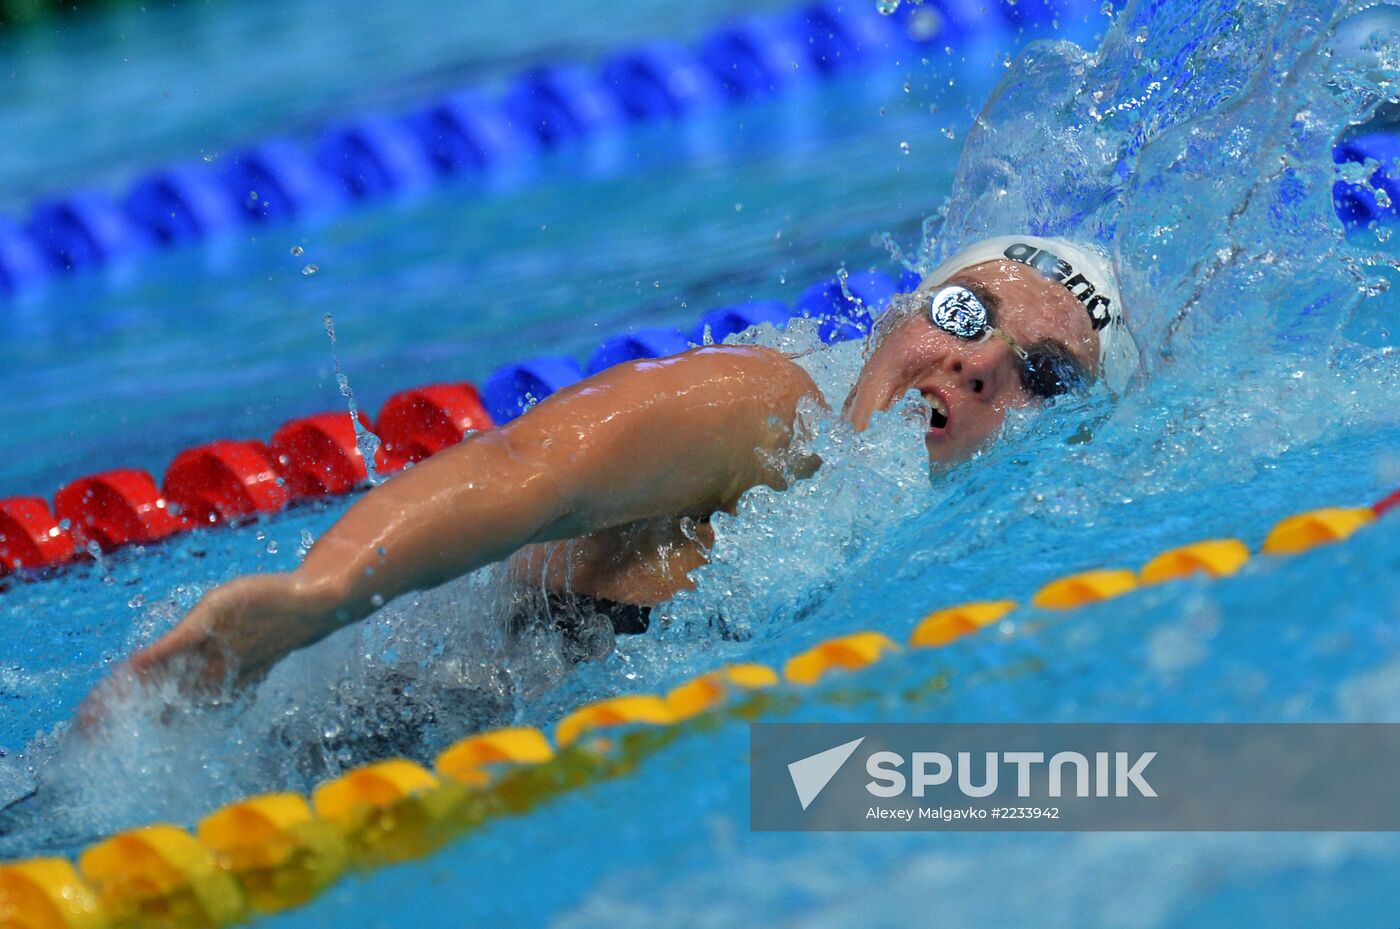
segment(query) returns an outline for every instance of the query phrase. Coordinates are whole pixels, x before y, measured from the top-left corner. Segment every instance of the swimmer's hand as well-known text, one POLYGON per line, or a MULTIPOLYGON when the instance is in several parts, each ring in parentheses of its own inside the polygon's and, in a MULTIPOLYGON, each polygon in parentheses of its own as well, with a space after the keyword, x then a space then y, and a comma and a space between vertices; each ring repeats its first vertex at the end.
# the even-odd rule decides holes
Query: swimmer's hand
POLYGON ((173 629, 129 660, 128 666, 91 692, 77 712, 78 730, 87 731, 107 717, 107 705, 128 695, 134 687, 147 691, 173 692, 194 704, 229 696, 261 680, 276 662, 290 652, 323 638, 338 627, 327 605, 306 594, 302 579, 293 574, 266 574, 241 577, 210 591, 173 629))
POLYGON ((297 574, 260 574, 238 578, 209 592, 171 631, 130 659, 130 667, 138 679, 173 679, 183 691, 193 696, 222 693, 230 689, 235 692, 260 681, 277 661, 292 651, 316 642, 338 628, 326 607, 307 595, 297 574))

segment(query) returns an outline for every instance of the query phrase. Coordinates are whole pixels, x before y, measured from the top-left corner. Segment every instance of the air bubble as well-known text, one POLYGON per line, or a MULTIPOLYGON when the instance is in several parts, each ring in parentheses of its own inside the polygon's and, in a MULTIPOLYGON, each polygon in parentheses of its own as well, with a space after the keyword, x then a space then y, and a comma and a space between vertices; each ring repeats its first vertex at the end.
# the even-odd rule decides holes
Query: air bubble
POLYGON ((302 268, 302 274, 305 276, 310 276, 315 274, 319 269, 316 264, 308 264, 302 268))

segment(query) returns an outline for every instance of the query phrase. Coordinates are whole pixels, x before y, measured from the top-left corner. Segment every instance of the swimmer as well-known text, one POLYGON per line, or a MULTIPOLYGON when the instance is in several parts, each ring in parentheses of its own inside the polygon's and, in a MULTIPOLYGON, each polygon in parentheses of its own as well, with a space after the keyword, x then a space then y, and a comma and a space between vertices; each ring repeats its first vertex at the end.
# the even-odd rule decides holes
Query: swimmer
MULTIPOLYGON (((317 541, 294 572, 239 577, 209 592, 170 632, 131 658, 129 667, 140 680, 171 679, 191 695, 256 683, 284 656, 320 640, 401 595, 437 586, 488 564, 509 559, 546 589, 588 597, 623 633, 642 630, 651 607, 694 585, 687 574, 705 562, 711 513, 732 510, 742 493, 761 484, 783 490, 790 476, 809 476, 821 462, 791 447, 799 402, 808 397, 830 409, 807 373, 782 352, 755 346, 706 346, 671 357, 620 364, 555 394, 506 426, 473 435, 367 492, 317 541)), ((1139 364, 1110 264, 1099 253, 1064 241, 1025 236, 989 239, 963 250, 935 269, 912 295, 898 297, 880 320, 868 356, 841 409, 857 431, 912 389, 930 405, 925 444, 931 460, 944 463, 968 458, 996 434, 1009 408, 1034 406, 1100 379, 1120 391, 1139 364)))

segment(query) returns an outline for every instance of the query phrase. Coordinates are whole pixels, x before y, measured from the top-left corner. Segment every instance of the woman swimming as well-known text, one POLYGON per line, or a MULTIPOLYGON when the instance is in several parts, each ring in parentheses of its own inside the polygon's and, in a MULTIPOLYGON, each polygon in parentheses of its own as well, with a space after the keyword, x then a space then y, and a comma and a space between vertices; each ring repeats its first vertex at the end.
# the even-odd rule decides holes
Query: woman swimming
MULTIPOLYGON (((790 478, 810 475, 821 463, 793 442, 799 402, 808 397, 829 408, 810 376, 782 352, 754 346, 708 346, 667 358, 621 364, 559 392, 508 425, 472 436, 368 492, 317 542, 294 572, 241 577, 210 591, 171 631, 130 660, 139 679, 173 679, 187 692, 243 686, 259 679, 280 659, 362 618, 403 593, 431 588, 507 557, 548 590, 581 594, 611 618, 617 632, 643 631, 650 607, 693 585, 687 574, 702 564, 712 537, 705 519, 759 484, 782 489, 790 478)), ((880 320, 871 350, 841 410, 857 431, 912 389, 929 403, 926 449, 933 462, 968 458, 997 432, 1009 408, 1034 405, 1102 378, 1114 391, 1122 388, 1139 363, 1110 265, 1100 254, 1064 241, 1025 236, 990 239, 963 250, 935 269, 912 296, 898 297, 880 320)))

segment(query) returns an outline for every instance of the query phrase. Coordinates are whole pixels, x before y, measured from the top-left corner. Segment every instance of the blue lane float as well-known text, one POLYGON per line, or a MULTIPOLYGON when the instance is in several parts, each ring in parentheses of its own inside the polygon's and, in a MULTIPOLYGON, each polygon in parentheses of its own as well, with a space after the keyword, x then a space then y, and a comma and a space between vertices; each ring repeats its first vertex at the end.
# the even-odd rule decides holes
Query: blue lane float
POLYGON ((1333 188, 1334 206, 1339 217, 1350 226, 1363 226, 1400 217, 1400 136, 1387 133, 1372 132, 1355 136, 1340 143, 1334 150, 1334 162, 1338 164, 1355 163, 1363 165, 1373 162, 1377 165, 1368 173, 1366 185, 1338 179, 1333 188))
MULTIPOLYGON (((499 99, 466 88, 404 115, 370 115, 319 133, 312 149, 288 139, 273 139, 230 153, 213 166, 197 163, 163 167, 136 181, 121 202, 90 190, 38 204, 23 229, 0 240, 0 297, 24 290, 51 272, 92 268, 131 257, 151 245, 172 246, 231 233, 243 224, 320 219, 353 203, 420 191, 439 178, 516 174, 544 149, 581 142, 639 121, 686 118, 716 106, 795 88, 831 74, 849 72, 935 41, 940 44, 972 41, 1013 28, 1031 32, 1100 13, 1095 0, 928 0, 903 3, 893 15, 880 15, 868 0, 827 0, 791 10, 752 16, 718 28, 692 46, 656 41, 620 51, 595 67, 563 63, 526 72, 499 99), (47 267, 36 275, 23 255, 37 251, 47 267)), ((1371 189, 1340 181, 1334 191, 1338 214, 1350 226, 1395 218, 1398 166, 1379 169, 1370 176, 1371 189)), ((1336 149, 1338 162, 1378 158, 1400 145, 1393 134, 1372 133, 1346 141, 1336 149)))
POLYGON ((710 311, 702 317, 691 334, 690 341, 694 344, 720 343, 727 337, 756 325, 766 323, 779 327, 785 326, 791 316, 788 306, 780 300, 758 300, 719 308, 710 311))
POLYGON ((828 343, 862 337, 869 332, 875 316, 887 306, 900 287, 893 278, 881 272, 860 272, 847 275, 845 282, 836 277, 813 284, 800 294, 794 306, 797 316, 819 320, 818 334, 822 341, 828 343))
POLYGON ((658 41, 633 49, 626 50, 606 60, 601 67, 602 83, 614 94, 630 119, 638 122, 664 118, 676 118, 716 107, 725 99, 725 88, 691 51, 678 43, 658 41))
POLYGON ((222 178, 225 188, 245 217, 256 222, 274 222, 323 216, 337 209, 344 199, 335 181, 321 170, 304 150, 292 140, 278 139, 230 155, 222 178))
POLYGON ((508 162, 516 163, 531 156, 539 148, 536 137, 517 128, 492 100, 473 89, 454 93, 407 118, 407 124, 440 174, 446 176, 485 172, 508 162))
POLYGON ((554 147, 570 141, 582 140, 604 129, 613 127, 627 120, 619 101, 609 90, 594 70, 575 65, 562 65, 535 69, 523 76, 507 94, 503 104, 504 110, 514 124, 535 135, 545 147, 554 147))
POLYGON ((53 268, 64 271, 94 268, 126 259, 143 250, 150 243, 143 231, 130 220, 124 210, 106 193, 99 191, 81 191, 64 198, 42 203, 35 207, 27 226, 28 233, 53 268))
POLYGON ((873 4, 864 0, 853 0, 803 8, 795 14, 798 33, 808 41, 811 56, 819 70, 829 73, 850 69, 897 51, 896 42, 902 38, 874 8, 873 4))
POLYGON ((528 409, 554 392, 585 378, 585 372, 574 359, 566 356, 543 356, 507 365, 493 371, 482 384, 480 395, 495 424, 501 425, 518 417, 528 409))
POLYGON ((350 125, 332 129, 322 135, 317 145, 315 159, 317 166, 340 182, 351 197, 363 199, 423 190, 431 184, 436 174, 432 160, 420 140, 400 121, 382 113, 362 118, 350 125))
POLYGON ((240 221, 239 211, 232 197, 209 172, 193 165, 182 165, 159 171, 139 180, 133 185, 124 202, 124 208, 135 223, 161 244, 171 245, 209 238, 236 227, 240 221))
POLYGON ((805 289, 792 307, 779 300, 757 300, 716 308, 704 314, 688 335, 671 328, 647 328, 615 336, 602 343, 582 369, 571 357, 548 356, 502 366, 487 376, 481 389, 482 401, 498 426, 513 419, 560 388, 624 362, 675 355, 696 346, 722 342, 726 337, 763 323, 783 328, 794 318, 817 319, 819 336, 827 343, 864 337, 897 292, 917 286, 920 277, 913 272, 904 271, 899 282, 880 271, 848 274, 844 286, 839 276, 821 281, 805 289))
POLYGON ((640 330, 606 340, 594 353, 585 366, 586 374, 591 375, 623 362, 648 358, 662 357, 683 352, 692 346, 690 340, 677 329, 653 328, 640 330))
POLYGON ((741 100, 776 93, 813 80, 820 73, 809 55, 804 42, 786 22, 776 17, 754 16, 719 30, 702 44, 699 57, 719 79, 732 98, 741 100))
POLYGON ((0 295, 10 296, 34 290, 42 284, 48 273, 44 259, 30 237, 14 225, 0 217, 0 295))

